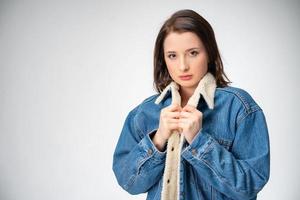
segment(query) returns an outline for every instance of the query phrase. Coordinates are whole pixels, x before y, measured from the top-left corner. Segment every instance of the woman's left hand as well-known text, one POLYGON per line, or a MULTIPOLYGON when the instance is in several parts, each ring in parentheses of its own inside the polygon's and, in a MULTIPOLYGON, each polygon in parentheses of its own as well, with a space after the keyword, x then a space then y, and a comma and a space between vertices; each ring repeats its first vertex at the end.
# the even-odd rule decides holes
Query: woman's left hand
POLYGON ((199 131, 202 127, 202 122, 203 114, 196 108, 192 106, 188 105, 186 105, 182 110, 180 114, 179 125, 179 126, 182 130, 182 134, 184 134, 185 138, 189 144, 190 144, 195 136, 199 131))

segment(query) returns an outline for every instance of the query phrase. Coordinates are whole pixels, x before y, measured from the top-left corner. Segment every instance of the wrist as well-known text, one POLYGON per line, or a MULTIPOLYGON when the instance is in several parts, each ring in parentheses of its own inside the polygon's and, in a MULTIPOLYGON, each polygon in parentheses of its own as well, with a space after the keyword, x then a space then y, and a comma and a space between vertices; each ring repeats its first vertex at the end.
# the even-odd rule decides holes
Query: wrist
POLYGON ((157 130, 154 134, 152 140, 152 141, 157 148, 158 150, 163 151, 165 150, 166 142, 167 144, 167 139, 162 138, 160 134, 159 135, 159 130, 157 130))

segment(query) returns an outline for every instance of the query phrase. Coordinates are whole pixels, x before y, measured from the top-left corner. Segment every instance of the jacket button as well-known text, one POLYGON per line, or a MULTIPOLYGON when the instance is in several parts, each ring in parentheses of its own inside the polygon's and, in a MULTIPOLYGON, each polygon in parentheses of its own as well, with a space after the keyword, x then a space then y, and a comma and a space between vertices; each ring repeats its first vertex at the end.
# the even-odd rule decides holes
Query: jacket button
POLYGON ((152 155, 153 152, 152 149, 148 149, 147 153, 149 156, 152 155))
POLYGON ((196 149, 192 149, 192 155, 196 156, 195 155, 197 154, 197 150, 196 149))

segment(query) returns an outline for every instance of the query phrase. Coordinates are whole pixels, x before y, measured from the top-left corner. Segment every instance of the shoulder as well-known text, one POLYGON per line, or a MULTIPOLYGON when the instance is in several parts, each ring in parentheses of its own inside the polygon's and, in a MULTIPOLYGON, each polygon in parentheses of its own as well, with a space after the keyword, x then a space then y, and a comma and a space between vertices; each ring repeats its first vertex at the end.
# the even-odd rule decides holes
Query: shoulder
POLYGON ((138 113, 145 113, 145 112, 149 113, 154 112, 160 109, 160 108, 156 103, 155 105, 155 101, 159 95, 160 94, 154 94, 152 95, 147 97, 139 104, 138 113))
POLYGON ((127 118, 129 118, 129 123, 131 123, 135 130, 138 130, 138 134, 140 135, 140 138, 142 138, 144 134, 142 133, 146 133, 148 130, 152 129, 154 125, 155 125, 159 118, 160 108, 161 107, 154 103, 159 94, 154 94, 144 99, 130 111, 127 118))
POLYGON ((141 103, 141 105, 144 104, 149 104, 150 102, 150 104, 154 103, 154 102, 159 95, 160 94, 154 94, 144 99, 141 103))
POLYGON ((251 94, 245 90, 238 87, 229 86, 221 88, 216 88, 216 95, 219 95, 221 99, 222 98, 227 98, 232 99, 235 103, 236 104, 242 107, 244 111, 248 114, 254 112, 258 110, 261 110, 260 106, 257 103, 251 94))
POLYGON ((150 110, 156 109, 159 107, 154 103, 156 99, 159 95, 160 94, 154 94, 145 98, 129 112, 133 115, 136 115, 146 110, 147 110, 151 111, 150 110))

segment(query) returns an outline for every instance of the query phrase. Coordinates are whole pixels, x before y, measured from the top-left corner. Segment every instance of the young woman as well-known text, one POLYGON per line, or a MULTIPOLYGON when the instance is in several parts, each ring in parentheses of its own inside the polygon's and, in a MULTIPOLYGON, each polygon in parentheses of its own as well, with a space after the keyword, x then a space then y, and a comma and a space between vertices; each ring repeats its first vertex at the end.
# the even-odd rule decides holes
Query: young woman
POLYGON ((158 93, 147 98, 128 113, 113 156, 113 170, 120 186, 131 194, 147 193, 147 199, 162 199, 163 184, 167 184, 169 180, 163 180, 164 170, 166 166, 167 142, 176 129, 185 138, 180 155, 180 170, 178 180, 178 199, 194 200, 199 199, 239 199, 256 199, 258 192, 262 189, 269 179, 270 163, 269 137, 265 117, 261 108, 245 90, 235 87, 229 86, 230 82, 224 73, 222 61, 218 49, 213 30, 209 23, 195 11, 189 10, 179 10, 166 20, 157 36, 154 53, 154 84, 158 93), (182 101, 178 104, 172 103, 172 91, 166 89, 173 81, 177 86, 182 101), (188 101, 202 82, 203 89, 197 106, 188 105, 188 101), (207 80, 212 78, 213 82, 207 80))

